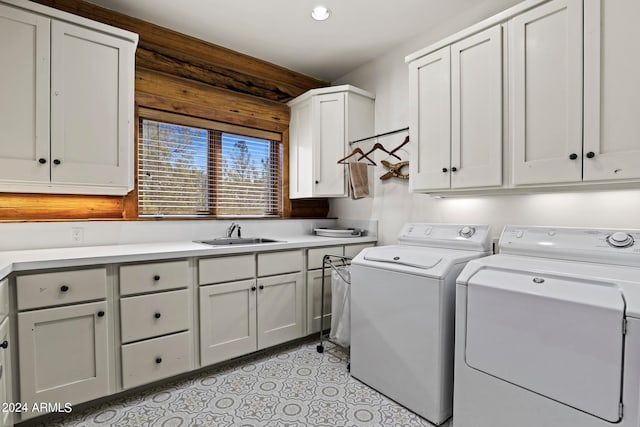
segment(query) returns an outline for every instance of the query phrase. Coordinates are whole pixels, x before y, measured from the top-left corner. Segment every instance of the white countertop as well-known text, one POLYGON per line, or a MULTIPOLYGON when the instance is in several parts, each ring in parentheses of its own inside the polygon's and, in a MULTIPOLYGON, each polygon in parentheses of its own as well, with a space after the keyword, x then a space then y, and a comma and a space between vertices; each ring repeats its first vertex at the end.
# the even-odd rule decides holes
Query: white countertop
POLYGON ((250 245, 233 245, 215 246, 187 241, 162 242, 95 246, 71 247, 9 251, 0 252, 0 280, 14 272, 54 268, 58 268, 117 263, 160 260, 176 258, 217 256, 244 253, 248 253, 327 246, 369 243, 377 241, 376 237, 336 238, 307 235, 297 236, 259 236, 280 241, 279 242, 250 245))

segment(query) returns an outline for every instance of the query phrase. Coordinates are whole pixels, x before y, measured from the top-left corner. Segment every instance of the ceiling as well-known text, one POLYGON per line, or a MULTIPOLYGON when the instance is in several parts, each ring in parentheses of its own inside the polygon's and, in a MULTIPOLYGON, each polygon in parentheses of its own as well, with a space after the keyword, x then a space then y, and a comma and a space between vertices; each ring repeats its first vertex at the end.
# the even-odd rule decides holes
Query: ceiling
POLYGON ((88 0, 92 3, 252 56, 325 81, 332 81, 405 41, 472 7, 478 7, 481 3, 503 4, 507 6, 516 2, 512 0, 324 0, 159 0, 88 0), (327 6, 332 12, 330 19, 323 22, 315 22, 310 16, 312 8, 319 5, 327 6))

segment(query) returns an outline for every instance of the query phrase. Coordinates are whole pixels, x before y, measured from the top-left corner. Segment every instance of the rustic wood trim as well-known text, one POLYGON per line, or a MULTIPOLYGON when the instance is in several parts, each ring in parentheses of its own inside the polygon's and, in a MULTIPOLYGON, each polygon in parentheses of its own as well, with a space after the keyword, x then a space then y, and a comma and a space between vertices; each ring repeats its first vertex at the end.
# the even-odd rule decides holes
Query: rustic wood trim
POLYGON ((7 220, 80 219, 107 218, 122 218, 124 196, 58 195, 25 194, 15 193, 1 193, 0 198, 0 220, 7 220))
MULTIPOLYGON (((140 38, 139 45, 145 49, 154 50, 148 46, 162 46, 171 51, 183 53, 219 68, 226 68, 230 72, 224 72, 220 82, 224 88, 228 83, 227 78, 234 75, 233 71, 270 82, 284 92, 285 87, 291 88, 286 91, 292 97, 298 96, 308 90, 319 87, 329 86, 329 83, 289 70, 285 68, 232 50, 188 36, 163 27, 79 0, 32 0, 32 1, 90 19, 138 33, 140 38), (283 84, 287 86, 277 86, 283 84)), ((262 96, 259 92, 254 95, 262 96)), ((237 83, 241 85, 242 79, 237 83)), ((281 100, 286 103, 286 98, 281 100)))
POLYGON ((151 109, 143 107, 138 107, 138 115, 146 119, 178 124, 186 126, 190 126, 209 129, 215 128, 217 130, 225 132, 238 134, 276 141, 281 141, 281 133, 250 128, 212 120, 189 116, 151 109))
POLYGON ((291 218, 326 218, 329 212, 329 204, 328 199, 324 198, 325 199, 295 199, 291 200, 291 218))
POLYGON ((289 160, 289 128, 282 133, 283 164, 282 165, 282 188, 281 186, 282 216, 283 218, 287 218, 291 217, 291 203, 289 197, 289 171, 290 167, 289 160))

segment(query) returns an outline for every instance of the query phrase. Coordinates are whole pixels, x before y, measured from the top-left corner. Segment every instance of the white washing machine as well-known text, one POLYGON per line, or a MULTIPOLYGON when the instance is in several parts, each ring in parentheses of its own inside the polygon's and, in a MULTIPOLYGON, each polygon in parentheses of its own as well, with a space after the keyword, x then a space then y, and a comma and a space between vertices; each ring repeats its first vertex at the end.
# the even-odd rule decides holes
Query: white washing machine
POLYGON ((506 226, 500 238, 500 254, 469 262, 458 278, 456 296, 456 339, 454 405, 453 427, 601 427, 615 425, 621 427, 639 427, 640 377, 640 231, 506 226))
POLYGON ((351 375, 433 423, 440 424, 452 415, 455 279, 468 260, 490 255, 491 241, 488 225, 414 224, 406 224, 402 230, 396 245, 374 247, 363 250, 353 260, 351 266, 351 375))

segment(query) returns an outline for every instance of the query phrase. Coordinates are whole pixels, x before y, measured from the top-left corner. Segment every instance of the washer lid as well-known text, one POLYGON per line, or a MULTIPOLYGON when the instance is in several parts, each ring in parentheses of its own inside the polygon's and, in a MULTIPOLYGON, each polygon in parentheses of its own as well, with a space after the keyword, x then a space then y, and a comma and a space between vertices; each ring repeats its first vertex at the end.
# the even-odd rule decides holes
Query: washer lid
POLYGON ((490 267, 478 270, 468 281, 467 308, 466 361, 469 366, 506 381, 610 422, 620 421, 619 406, 621 399, 625 304, 621 290, 616 285, 605 281, 583 280, 552 274, 534 274, 490 267))
POLYGON ((393 245, 395 246, 384 246, 369 248, 363 258, 368 261, 381 262, 402 265, 423 269, 431 269, 442 261, 442 256, 422 250, 416 250, 416 248, 405 246, 393 245))

